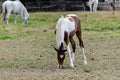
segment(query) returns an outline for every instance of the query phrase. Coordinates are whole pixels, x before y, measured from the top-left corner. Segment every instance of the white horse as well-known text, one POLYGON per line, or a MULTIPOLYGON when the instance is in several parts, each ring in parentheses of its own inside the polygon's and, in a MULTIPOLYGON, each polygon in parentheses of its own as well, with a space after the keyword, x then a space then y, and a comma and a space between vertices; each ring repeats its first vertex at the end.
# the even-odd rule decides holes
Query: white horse
POLYGON ((6 24, 8 24, 8 20, 10 15, 11 15, 12 11, 15 15, 16 13, 15 22, 14 23, 16 24, 17 15, 20 14, 23 22, 24 24, 27 23, 27 22, 29 18, 29 14, 27 10, 22 3, 18 0, 12 1, 9 0, 5 1, 2 5, 2 9, 3 19, 5 20, 6 24))
POLYGON ((75 52, 76 46, 75 42, 73 38, 73 37, 76 33, 76 35, 79 41, 79 45, 82 49, 83 52, 84 64, 87 64, 87 59, 85 55, 84 49, 84 45, 82 39, 81 25, 80 22, 79 18, 74 14, 70 14, 66 15, 66 17, 63 17, 63 16, 58 20, 55 31, 56 35, 57 48, 54 47, 55 51, 57 51, 57 55, 59 66, 59 68, 63 68, 63 64, 65 57, 65 53, 63 52, 68 51, 70 60, 70 66, 73 67, 74 67, 74 63, 73 63, 75 59, 75 52), (64 49, 64 41, 65 41, 67 48, 67 50, 64 49), (70 42, 72 46, 72 50, 71 52, 70 46, 70 42))
POLYGON ((96 12, 97 10, 99 0, 89 0, 89 2, 87 2, 88 6, 90 7, 90 11, 92 11, 96 12))

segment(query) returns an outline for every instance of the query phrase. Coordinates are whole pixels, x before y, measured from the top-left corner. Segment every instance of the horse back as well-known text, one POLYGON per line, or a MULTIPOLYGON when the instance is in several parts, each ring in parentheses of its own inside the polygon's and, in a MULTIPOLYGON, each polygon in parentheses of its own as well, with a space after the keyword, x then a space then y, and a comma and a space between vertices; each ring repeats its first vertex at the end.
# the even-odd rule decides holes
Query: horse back
POLYGON ((71 20, 75 22, 75 29, 77 29, 81 28, 81 25, 80 20, 77 15, 73 14, 69 14, 65 16, 72 19, 71 20))
POLYGON ((24 7, 20 1, 5 1, 3 4, 5 7, 8 13, 9 11, 11 14, 11 12, 15 13, 19 13, 23 10, 21 9, 24 9, 24 7))
POLYGON ((81 31, 81 24, 80 19, 76 16, 71 16, 73 19, 75 23, 75 30, 77 31, 81 31))

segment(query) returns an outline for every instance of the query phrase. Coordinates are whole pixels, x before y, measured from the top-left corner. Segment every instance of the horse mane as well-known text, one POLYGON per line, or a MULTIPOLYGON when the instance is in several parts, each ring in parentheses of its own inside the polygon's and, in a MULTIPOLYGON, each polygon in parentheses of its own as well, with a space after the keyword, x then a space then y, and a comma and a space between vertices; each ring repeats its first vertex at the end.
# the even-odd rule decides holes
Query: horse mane
POLYGON ((63 33, 64 29, 63 31, 62 28, 63 30, 62 25, 64 21, 64 18, 66 17, 62 16, 61 17, 60 19, 59 17, 56 27, 56 37, 57 47, 59 48, 61 44, 61 42, 64 42, 64 31, 63 33))
POLYGON ((24 6, 24 10, 25 14, 27 14, 28 17, 29 15, 29 14, 26 8, 24 6))
POLYGON ((26 8, 22 3, 20 0, 14 0, 19 2, 20 2, 20 3, 24 9, 24 13, 26 14, 23 15, 29 16, 29 14, 26 8))

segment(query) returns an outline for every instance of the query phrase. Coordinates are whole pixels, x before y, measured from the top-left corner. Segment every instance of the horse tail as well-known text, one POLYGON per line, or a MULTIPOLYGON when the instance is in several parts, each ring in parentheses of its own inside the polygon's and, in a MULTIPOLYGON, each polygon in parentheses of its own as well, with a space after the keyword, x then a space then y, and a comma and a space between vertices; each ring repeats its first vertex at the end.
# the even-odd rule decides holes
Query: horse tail
POLYGON ((5 20, 5 15, 7 12, 6 8, 5 3, 3 3, 2 8, 2 12, 3 20, 5 20))

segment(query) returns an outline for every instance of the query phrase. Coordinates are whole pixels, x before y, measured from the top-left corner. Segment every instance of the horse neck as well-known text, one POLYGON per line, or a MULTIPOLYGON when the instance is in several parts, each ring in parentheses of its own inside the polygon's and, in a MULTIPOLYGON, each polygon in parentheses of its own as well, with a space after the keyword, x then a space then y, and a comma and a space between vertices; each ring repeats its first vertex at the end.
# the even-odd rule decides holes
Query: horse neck
POLYGON ((29 15, 27 10, 24 6, 24 15, 28 16, 29 15))
POLYGON ((60 18, 58 21, 57 25, 56 26, 56 37, 57 47, 59 48, 62 42, 63 44, 64 40, 64 27, 63 26, 64 18, 60 18))
POLYGON ((21 6, 22 12, 21 14, 25 14, 23 15, 28 16, 29 15, 27 10, 23 4, 20 2, 22 1, 16 0, 16 2, 19 2, 21 6))

